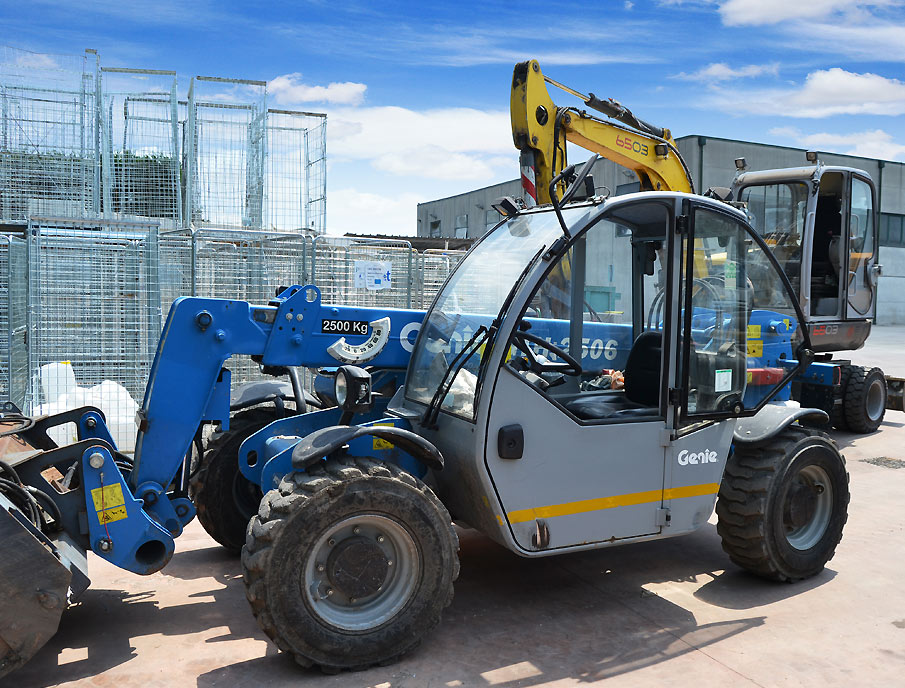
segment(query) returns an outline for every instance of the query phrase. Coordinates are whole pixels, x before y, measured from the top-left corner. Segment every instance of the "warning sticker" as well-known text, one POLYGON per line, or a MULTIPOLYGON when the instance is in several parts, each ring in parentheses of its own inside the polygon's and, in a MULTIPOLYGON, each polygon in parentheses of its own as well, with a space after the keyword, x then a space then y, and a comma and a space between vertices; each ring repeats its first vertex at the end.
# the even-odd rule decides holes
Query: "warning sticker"
MULTIPOLYGON (((373 437, 373 450, 390 450, 394 448, 393 444, 379 437, 373 437)), ((371 427, 394 427, 394 423, 377 423, 371 427)))
POLYGON ((747 325, 747 339, 761 339, 761 325, 747 325))
POLYGON ((747 340, 747 355, 751 357, 761 357, 763 353, 763 340, 757 339, 759 340, 747 340))
POLYGON ((731 391, 732 387, 732 369, 720 369, 715 371, 714 392, 722 392, 731 391))
POLYGON ((98 519, 101 525, 112 522, 125 519, 129 516, 125 506, 119 506, 98 512, 98 519))
POLYGON ((128 517, 128 513, 126 508, 121 485, 118 483, 100 488, 91 489, 91 494, 93 503, 98 516, 98 519, 101 524, 108 523, 124 519, 128 517))

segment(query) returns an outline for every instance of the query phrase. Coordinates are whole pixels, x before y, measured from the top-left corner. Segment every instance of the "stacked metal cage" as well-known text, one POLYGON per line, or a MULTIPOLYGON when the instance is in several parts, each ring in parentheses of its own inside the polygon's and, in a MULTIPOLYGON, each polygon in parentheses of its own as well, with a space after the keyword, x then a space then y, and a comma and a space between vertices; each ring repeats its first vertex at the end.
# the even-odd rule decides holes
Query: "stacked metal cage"
MULTIPOLYGON (((214 77, 192 77, 183 100, 179 100, 177 75, 170 71, 103 67, 95 50, 77 56, 41 54, 0 46, 0 223, 6 225, 0 236, 0 402, 10 402, 30 413, 45 411, 53 404, 96 400, 129 425, 134 404, 140 403, 163 323, 173 300, 185 295, 242 299, 265 304, 281 286, 313 283, 320 287, 324 301, 351 305, 423 309, 461 256, 459 252, 416 252, 407 241, 327 238, 326 230, 326 115, 268 108, 266 82, 214 77)), ((246 357, 228 361, 235 383, 260 377, 258 366, 246 357)))

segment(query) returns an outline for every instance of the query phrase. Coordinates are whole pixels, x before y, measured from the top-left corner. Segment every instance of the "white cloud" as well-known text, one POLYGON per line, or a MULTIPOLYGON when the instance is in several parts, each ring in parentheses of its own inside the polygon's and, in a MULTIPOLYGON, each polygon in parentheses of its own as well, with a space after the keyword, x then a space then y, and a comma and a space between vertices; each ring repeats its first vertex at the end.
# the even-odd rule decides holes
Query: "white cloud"
POLYGON ((344 108, 328 112, 328 150, 331 158, 342 160, 350 159, 368 161, 379 171, 401 176, 470 182, 477 185, 517 176, 517 153, 512 145, 509 113, 500 111, 484 111, 468 108, 453 108, 418 111, 392 106, 367 108, 344 108), (505 167, 500 164, 501 159, 507 159, 512 168, 508 175, 505 167))
POLYGON ((367 88, 365 84, 354 82, 333 82, 326 86, 312 85, 303 84, 300 80, 302 75, 297 72, 276 77, 268 83, 268 91, 278 103, 284 104, 291 103, 331 103, 341 105, 360 105, 364 100, 364 96, 367 88))
POLYGON ((746 26, 776 24, 797 20, 822 18, 839 11, 853 11, 866 6, 878 6, 892 4, 889 0, 872 0, 868 2, 853 0, 809 0, 805 1, 785 0, 729 0, 720 3, 719 12, 724 23, 729 26, 746 26))
MULTIPOLYGON (((817 45, 830 46, 832 51, 860 59, 905 62, 905 20, 894 22, 870 21, 862 24, 850 22, 827 22, 823 23, 811 22, 806 28, 809 46, 817 45)), ((798 35, 795 41, 801 41, 798 35)))
POLYGON ((416 194, 408 193, 386 195, 362 191, 352 188, 330 188, 329 196, 327 230, 329 234, 340 235, 347 233, 401 235, 414 235, 416 231, 416 219, 417 203, 425 200, 416 194))
POLYGON ((905 160, 905 145, 896 141, 892 135, 881 129, 870 130, 843 134, 825 132, 806 134, 793 127, 780 127, 769 130, 771 135, 793 140, 796 144, 806 148, 879 159, 892 160, 905 160))
POLYGON ((696 81, 711 82, 716 82, 740 78, 747 78, 765 75, 778 75, 779 63, 774 63, 762 65, 748 65, 736 68, 731 68, 725 63, 713 63, 691 73, 682 72, 674 76, 674 78, 696 81))
POLYGON ((758 90, 722 89, 711 100, 711 104, 725 111, 748 114, 818 118, 841 114, 905 115, 905 82, 871 73, 852 73, 837 67, 826 70, 818 70, 808 75, 804 84, 794 88, 758 90))

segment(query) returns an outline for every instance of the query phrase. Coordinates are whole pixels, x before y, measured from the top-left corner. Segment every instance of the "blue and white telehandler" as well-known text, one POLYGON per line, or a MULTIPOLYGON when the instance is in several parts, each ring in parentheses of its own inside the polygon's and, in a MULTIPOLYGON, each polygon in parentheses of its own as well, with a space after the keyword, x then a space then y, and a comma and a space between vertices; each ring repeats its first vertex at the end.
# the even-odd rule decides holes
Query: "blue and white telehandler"
POLYGON ((790 402, 791 383, 837 385, 838 368, 815 360, 800 303, 772 251, 740 210, 712 198, 673 191, 638 193, 612 198, 588 194, 588 166, 566 168, 550 186, 552 204, 525 209, 504 201, 507 217, 471 248, 426 312, 325 304, 316 286, 289 286, 267 305, 224 299, 182 298, 174 303, 167 318, 139 414, 135 456, 119 453, 98 409, 80 408, 52 417, 5 416, 0 485, 0 676, 25 663, 53 634, 66 605, 88 586, 87 552, 139 575, 161 570, 174 554, 174 541, 204 504, 189 499, 192 444, 202 424, 229 425, 230 379, 223 362, 236 353, 256 356, 264 366, 322 368, 332 383, 333 407, 282 417, 246 437, 231 464, 216 469, 262 495, 245 533, 241 567, 252 612, 273 642, 302 665, 318 665, 328 671, 390 662, 417 646, 451 602, 458 569, 456 524, 473 528, 522 557, 543 557, 687 534, 705 525, 716 507, 719 534, 730 560, 759 576, 789 582, 817 575, 833 555, 846 520, 849 491, 845 462, 830 437, 799 422, 826 418, 825 412, 790 402), (56 447, 46 430, 63 422, 76 425, 78 442, 56 447), (755 336, 763 344, 754 351, 746 345, 755 336))

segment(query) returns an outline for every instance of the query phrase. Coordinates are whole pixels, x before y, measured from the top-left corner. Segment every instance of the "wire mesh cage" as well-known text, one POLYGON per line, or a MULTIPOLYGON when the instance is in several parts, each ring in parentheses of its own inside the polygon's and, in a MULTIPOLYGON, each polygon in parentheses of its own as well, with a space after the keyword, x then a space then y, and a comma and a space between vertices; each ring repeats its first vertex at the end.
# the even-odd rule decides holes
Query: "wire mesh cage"
POLYGON ((185 225, 200 226, 261 228, 263 224, 266 135, 266 82, 215 77, 194 77, 189 87, 185 141, 186 194, 185 225))
POLYGON ((419 307, 424 309, 428 307, 454 268, 468 252, 464 251, 433 249, 427 249, 421 252, 418 278, 419 294, 419 307))
POLYGON ((97 123, 96 56, 86 55, 81 56, 40 54, 8 47, 0 47, 0 220, 25 223, 29 215, 50 214, 82 218, 98 209, 99 174, 97 146, 97 123))
POLYGON ((182 206, 180 172, 178 115, 175 72, 118 68, 101 68, 103 96, 102 137, 103 213, 108 217, 154 218, 162 228, 174 229, 181 225, 182 206))
POLYGON ((325 230, 325 120, 326 116, 322 114, 295 111, 268 109, 267 114, 267 171, 265 191, 266 201, 264 226, 270 230, 289 231, 300 231, 305 230, 320 234, 325 230))
POLYGON ((379 306, 401 308, 412 308, 415 304, 416 286, 414 282, 417 270, 417 253, 406 240, 386 240, 354 239, 318 236, 314 240, 312 274, 314 282, 321 290, 323 302, 362 306, 379 306))
POLYGON ((24 238, 8 235, 0 235, 0 402, 12 402, 20 410, 24 408, 28 373, 28 356, 26 336, 26 247, 24 238))
MULTIPOLYGON (((312 242, 311 238, 303 234, 203 228, 194 232, 192 238, 192 295, 203 297, 239 299, 255 303, 267 303, 281 286, 304 285, 309 281, 309 258, 312 242)), ((235 385, 261 378, 259 365, 246 356, 235 356, 227 362, 235 385)))
POLYGON ((141 401, 161 329, 160 297, 158 271, 158 227, 152 223, 95 220, 81 221, 31 217, 28 234, 27 318, 30 372, 25 405, 30 413, 48 412, 57 403, 72 405, 82 397, 95 398, 107 415, 134 416, 135 404, 141 401))

